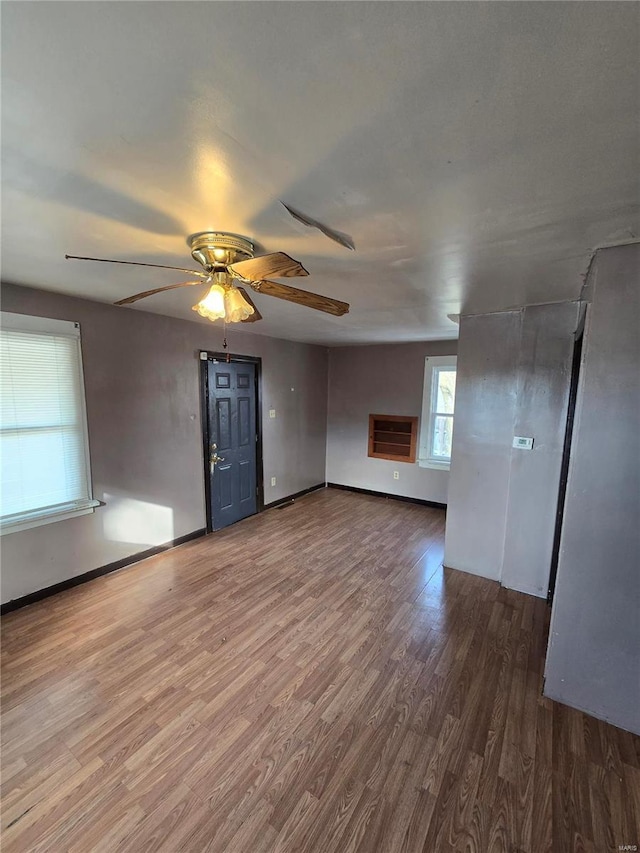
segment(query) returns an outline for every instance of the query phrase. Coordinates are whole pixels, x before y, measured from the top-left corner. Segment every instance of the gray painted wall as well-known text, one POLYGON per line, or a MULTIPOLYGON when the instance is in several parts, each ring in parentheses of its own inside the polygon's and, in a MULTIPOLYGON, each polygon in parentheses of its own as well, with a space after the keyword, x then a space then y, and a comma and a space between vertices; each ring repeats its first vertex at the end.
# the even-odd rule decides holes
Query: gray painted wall
POLYGON ((534 436, 533 451, 511 449, 507 511, 501 582, 503 586, 542 597, 547 596, 557 509, 557 501, 565 436, 575 332, 578 321, 578 302, 553 305, 530 306, 523 311, 518 365, 516 373, 517 393, 513 434, 520 436, 534 436))
POLYGON ((512 440, 517 393, 516 371, 522 319, 520 311, 495 314, 461 317, 459 337, 454 429, 445 543, 445 565, 492 579, 500 579, 505 536, 512 440))
POLYGON ((327 450, 327 481, 335 483, 443 503, 447 502, 449 472, 419 467, 417 462, 413 464, 368 458, 369 414, 394 414, 421 417, 425 357, 456 354, 457 341, 446 341, 373 346, 331 348, 329 352, 329 388, 327 450), (400 480, 393 480, 393 471, 399 471, 400 480))
POLYGON ((640 735, 640 254, 640 245, 600 250, 592 267, 593 300, 589 309, 577 405, 558 572, 546 666, 545 694, 640 735))
MULTIPOLYGON (((221 328, 5 284, 2 291, 2 310, 79 321, 81 326, 94 497, 107 503, 93 514, 2 536, 2 602, 8 601, 205 527, 205 514, 199 386, 199 350, 222 350, 221 328)), ((228 335, 231 352, 263 357, 263 442, 265 497, 267 503, 325 481, 327 373, 327 349, 250 334, 231 328, 228 335), (277 487, 270 487, 270 477, 277 476, 277 487), (276 419, 269 418, 269 408, 276 409, 276 419)))
POLYGON ((527 307, 521 311, 461 317, 456 398, 456 409, 444 562, 449 566, 500 581, 504 586, 542 597, 547 594, 570 383, 574 336, 578 317, 578 303, 562 303, 527 307), (535 438, 532 451, 511 448, 514 435, 535 438))

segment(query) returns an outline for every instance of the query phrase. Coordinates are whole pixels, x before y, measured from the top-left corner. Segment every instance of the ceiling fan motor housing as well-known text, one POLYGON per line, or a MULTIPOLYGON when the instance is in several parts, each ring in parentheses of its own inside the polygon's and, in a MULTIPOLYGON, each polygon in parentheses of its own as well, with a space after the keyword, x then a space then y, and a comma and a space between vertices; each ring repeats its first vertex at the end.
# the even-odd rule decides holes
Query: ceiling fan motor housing
POLYGON ((231 264, 253 258, 254 254, 254 244, 247 238, 233 233, 205 231, 191 235, 187 240, 193 258, 208 271, 225 268, 231 264))

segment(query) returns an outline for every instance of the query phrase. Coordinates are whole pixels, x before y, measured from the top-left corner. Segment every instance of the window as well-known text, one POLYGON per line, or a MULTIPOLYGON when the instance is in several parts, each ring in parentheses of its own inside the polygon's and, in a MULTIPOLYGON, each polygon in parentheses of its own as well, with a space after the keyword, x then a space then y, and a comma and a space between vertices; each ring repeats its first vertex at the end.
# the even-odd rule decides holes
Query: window
POLYGON ((1 532, 8 533, 91 512, 100 502, 92 500, 79 327, 76 323, 2 312, 0 336, 1 352, 0 375, 1 532))
POLYGON ((423 467, 448 469, 450 464, 453 430, 456 377, 456 364, 457 360, 455 356, 445 357, 426 357, 425 362, 422 415, 420 437, 419 465, 423 467))

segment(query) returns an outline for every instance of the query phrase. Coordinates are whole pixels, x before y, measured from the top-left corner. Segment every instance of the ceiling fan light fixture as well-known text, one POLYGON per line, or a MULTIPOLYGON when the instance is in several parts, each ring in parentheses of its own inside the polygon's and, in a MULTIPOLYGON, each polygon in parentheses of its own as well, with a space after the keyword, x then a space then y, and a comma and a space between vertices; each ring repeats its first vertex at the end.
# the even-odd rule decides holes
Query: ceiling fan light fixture
POLYGON ((230 323, 241 322, 245 320, 250 316, 254 314, 254 310, 253 306, 249 304, 240 291, 236 287, 232 286, 226 290, 224 297, 224 301, 226 321, 230 323))
POLYGON ((225 291, 224 287, 217 283, 212 285, 203 299, 199 301, 196 305, 192 306, 192 310, 196 311, 199 315, 212 321, 219 319, 225 318, 225 291))
POLYGON ((213 274, 206 282, 214 281, 204 298, 191 308, 200 315, 211 321, 223 319, 228 323, 241 322, 254 314, 254 308, 244 297, 242 293, 230 282, 230 278, 225 272, 213 274))

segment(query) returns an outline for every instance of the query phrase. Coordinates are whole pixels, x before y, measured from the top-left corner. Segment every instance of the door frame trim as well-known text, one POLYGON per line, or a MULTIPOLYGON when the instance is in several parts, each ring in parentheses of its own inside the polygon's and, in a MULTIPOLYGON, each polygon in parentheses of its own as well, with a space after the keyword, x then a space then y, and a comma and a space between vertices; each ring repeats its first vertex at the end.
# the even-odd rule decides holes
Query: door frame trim
POLYGON ((257 489, 256 514, 261 513, 264 509, 263 454, 262 425, 262 357, 223 353, 206 350, 199 350, 200 366, 200 386, 201 420, 203 447, 203 467, 205 494, 206 532, 210 533, 214 532, 211 510, 211 502, 209 468, 209 450, 210 444, 208 414, 208 361, 213 361, 237 363, 249 363, 255 365, 256 371, 255 393, 256 415, 256 475, 257 489))
POLYGON ((560 556, 560 551, 570 464, 574 426, 577 407, 577 399, 581 381, 583 349, 585 345, 584 328, 584 315, 579 322, 578 329, 575 335, 571 369, 569 394, 568 399, 565 430, 559 482, 549 579, 547 591, 547 602, 552 605, 556 585, 560 556))

